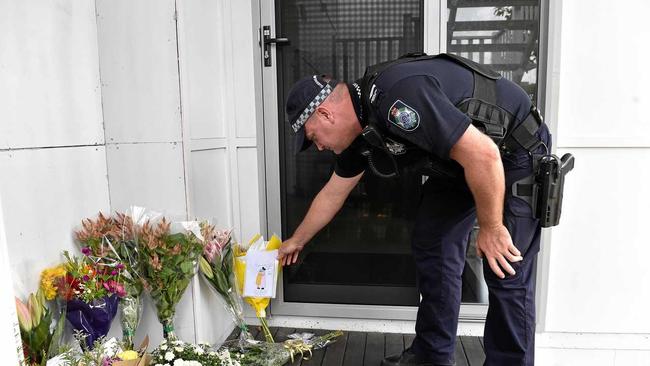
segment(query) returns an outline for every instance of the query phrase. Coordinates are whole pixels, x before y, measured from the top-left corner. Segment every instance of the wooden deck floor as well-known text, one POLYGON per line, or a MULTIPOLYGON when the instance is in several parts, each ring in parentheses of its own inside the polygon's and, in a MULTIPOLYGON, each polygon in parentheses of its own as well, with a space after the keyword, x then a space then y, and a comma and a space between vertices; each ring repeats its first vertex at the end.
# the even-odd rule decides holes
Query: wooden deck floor
MULTIPOLYGON (((378 366, 385 356, 401 352, 405 347, 409 347, 414 338, 414 334, 375 333, 353 332, 344 332, 343 337, 333 344, 322 350, 315 351, 309 360, 296 360, 291 366, 378 366)), ((483 341, 481 337, 466 337, 462 336, 457 339, 456 348, 456 366, 482 366, 485 358, 484 354, 483 341)), ((329 332, 324 330, 282 328, 270 328, 276 342, 286 341, 288 335, 298 332, 307 332, 319 335, 329 332)), ((261 339, 262 335, 259 331, 259 327, 251 327, 251 333, 257 339, 261 339)), ((229 339, 237 337, 239 333, 237 329, 230 335, 229 339)))

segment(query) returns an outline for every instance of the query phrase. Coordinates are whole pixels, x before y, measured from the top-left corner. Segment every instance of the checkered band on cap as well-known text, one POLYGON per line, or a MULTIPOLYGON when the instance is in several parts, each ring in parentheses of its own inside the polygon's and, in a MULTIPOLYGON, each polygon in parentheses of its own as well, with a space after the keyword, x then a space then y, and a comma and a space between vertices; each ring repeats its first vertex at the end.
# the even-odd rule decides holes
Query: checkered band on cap
POLYGON ((294 132, 297 132, 303 126, 319 105, 323 103, 325 100, 331 93, 333 89, 329 82, 314 98, 307 106, 303 111, 295 122, 291 126, 294 132))

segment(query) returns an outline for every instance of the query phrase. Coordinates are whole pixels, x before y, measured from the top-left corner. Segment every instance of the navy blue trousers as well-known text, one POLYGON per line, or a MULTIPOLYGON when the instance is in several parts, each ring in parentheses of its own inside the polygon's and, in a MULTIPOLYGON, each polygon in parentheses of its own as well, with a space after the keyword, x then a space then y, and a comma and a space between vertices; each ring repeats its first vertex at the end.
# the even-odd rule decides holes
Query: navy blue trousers
MULTIPOLYGON (((453 182, 430 178, 424 185, 412 239, 412 249, 416 264, 418 288, 421 295, 416 324, 416 337, 412 345, 413 352, 437 365, 453 365, 458 318, 461 301, 462 277, 470 232, 476 219, 476 207, 471 193, 465 181, 453 182)), ((506 174, 506 192, 503 222, 510 233, 514 244, 522 252, 523 260, 512 265, 516 272, 514 276, 506 275, 506 279, 498 279, 484 259, 483 270, 489 293, 489 305, 484 333, 484 342, 486 357, 485 365, 492 366, 534 365, 535 305, 535 261, 540 248, 540 228, 538 219, 534 219, 530 206, 524 201, 510 195, 512 183, 532 173, 532 159, 526 152, 502 158, 506 174)), ((549 132, 545 129, 539 134, 550 145, 549 132)))

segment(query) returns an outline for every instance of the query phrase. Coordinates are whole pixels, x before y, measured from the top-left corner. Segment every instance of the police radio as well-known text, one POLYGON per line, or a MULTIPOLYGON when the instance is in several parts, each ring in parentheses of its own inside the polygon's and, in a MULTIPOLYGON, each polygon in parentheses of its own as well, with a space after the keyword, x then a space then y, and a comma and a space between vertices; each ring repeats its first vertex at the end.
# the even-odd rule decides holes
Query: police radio
POLYGON ((538 161, 537 170, 535 176, 535 183, 537 190, 537 198, 533 193, 533 201, 535 217, 539 219, 541 227, 550 227, 558 225, 561 213, 565 175, 574 168, 574 158, 572 154, 568 153, 559 158, 555 155, 550 154, 542 156, 538 161))

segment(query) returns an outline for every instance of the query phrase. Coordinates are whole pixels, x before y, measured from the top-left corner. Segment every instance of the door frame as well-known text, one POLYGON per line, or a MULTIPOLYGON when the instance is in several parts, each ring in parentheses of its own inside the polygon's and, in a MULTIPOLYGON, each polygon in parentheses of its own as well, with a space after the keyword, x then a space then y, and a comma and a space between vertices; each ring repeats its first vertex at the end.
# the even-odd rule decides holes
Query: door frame
MULTIPOLYGON (((267 237, 274 233, 284 237, 286 233, 282 233, 281 217, 280 156, 279 151, 278 108, 282 108, 278 103, 276 47, 272 45, 271 49, 272 67, 264 67, 261 52, 257 52, 261 69, 259 84, 262 88, 263 112, 263 123, 258 129, 259 161, 265 164, 260 170, 260 199, 262 200, 261 227, 267 237)), ((417 306, 393 306, 337 304, 287 302, 283 300, 283 282, 281 273, 278 279, 277 297, 271 301, 271 312, 275 315, 364 319, 416 320, 417 306)), ((429 54, 435 54, 446 51, 447 24, 447 0, 424 0, 424 51, 429 54)), ((264 25, 271 25, 271 38, 283 36, 275 33, 276 23, 275 0, 252 0, 254 17, 259 29, 264 25)), ((458 321, 484 323, 487 312, 488 304, 472 304, 462 303, 458 321)), ((538 95, 543 95, 545 87, 544 79, 546 66, 545 59, 539 56, 538 95)), ((540 40, 544 35, 546 17, 540 16, 540 40)), ((548 0, 540 0, 540 9, 545 9, 548 0)))

